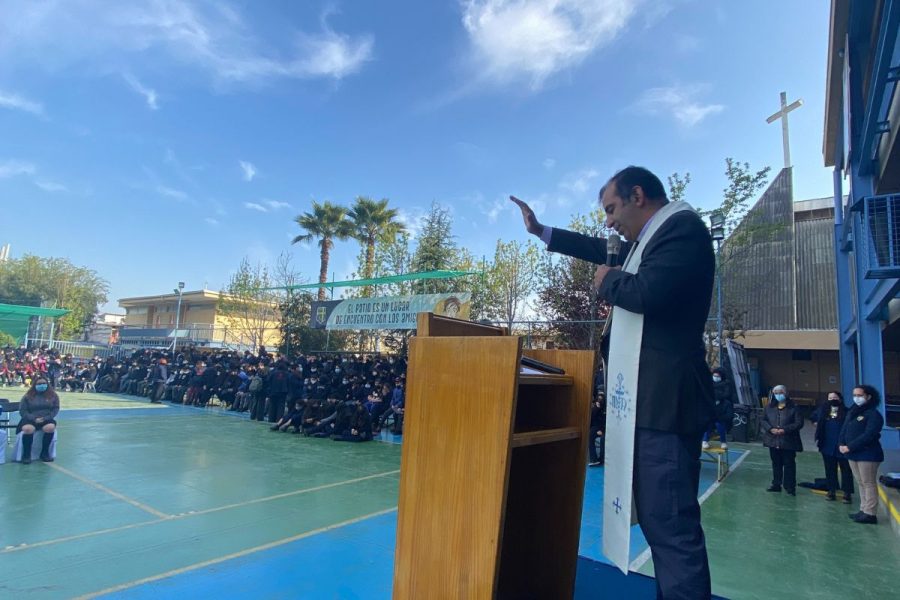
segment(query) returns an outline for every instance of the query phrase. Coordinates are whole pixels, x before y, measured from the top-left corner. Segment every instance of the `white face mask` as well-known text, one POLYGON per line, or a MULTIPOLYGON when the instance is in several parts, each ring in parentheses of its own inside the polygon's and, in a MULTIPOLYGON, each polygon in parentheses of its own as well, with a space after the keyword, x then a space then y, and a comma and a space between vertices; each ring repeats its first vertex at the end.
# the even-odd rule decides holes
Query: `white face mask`
POLYGON ((715 374, 712 378, 713 382, 718 383, 722 381, 722 379, 720 376, 716 375, 715 374))
POLYGON ((857 406, 861 406, 865 404, 866 402, 866 397, 864 396, 853 396, 853 400, 854 402, 857 406))

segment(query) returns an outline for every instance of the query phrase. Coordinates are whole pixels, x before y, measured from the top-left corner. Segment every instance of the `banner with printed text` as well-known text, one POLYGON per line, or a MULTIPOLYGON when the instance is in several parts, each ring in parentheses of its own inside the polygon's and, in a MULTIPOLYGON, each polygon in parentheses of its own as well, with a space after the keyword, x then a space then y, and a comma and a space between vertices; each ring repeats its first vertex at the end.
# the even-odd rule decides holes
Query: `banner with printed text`
POLYGON ((471 293, 455 293, 370 298, 362 298, 321 302, 313 301, 311 309, 311 327, 332 330, 394 329, 415 329, 417 314, 421 312, 428 312, 463 319, 469 319, 471 304, 471 293))

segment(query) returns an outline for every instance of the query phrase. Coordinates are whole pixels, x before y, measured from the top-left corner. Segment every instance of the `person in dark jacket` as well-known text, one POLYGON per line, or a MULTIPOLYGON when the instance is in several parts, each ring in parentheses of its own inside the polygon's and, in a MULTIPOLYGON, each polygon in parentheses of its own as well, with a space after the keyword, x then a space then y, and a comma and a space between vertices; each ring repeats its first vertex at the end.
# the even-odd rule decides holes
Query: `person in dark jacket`
POLYGON ((727 433, 733 424, 734 412, 734 404, 736 400, 736 389, 733 381, 728 378, 724 369, 716 368, 712 370, 713 390, 715 401, 715 419, 707 429, 703 437, 702 448, 708 450, 710 433, 709 429, 714 426, 719 436, 721 449, 727 450, 727 433))
POLYGON ((54 436, 56 425, 55 419, 59 412, 60 406, 59 398, 46 377, 36 377, 31 387, 21 399, 19 409, 20 421, 17 427, 17 434, 22 432, 22 464, 29 464, 31 460, 33 439, 34 434, 39 427, 43 432, 42 443, 41 460, 45 462, 53 462, 50 452, 50 445, 54 436))
POLYGON ((879 464, 884 461, 884 454, 880 441, 881 431, 884 425, 884 420, 877 407, 880 401, 880 393, 870 385, 860 384, 853 389, 853 405, 849 411, 839 437, 839 451, 848 461, 853 475, 859 483, 860 512, 849 515, 851 519, 859 523, 870 524, 877 524, 876 509, 878 500, 877 491, 877 475, 879 464))
MULTIPOLYGON (((336 430, 332 436, 332 440, 337 441, 355 442, 372 441, 372 418, 369 412, 363 404, 357 402, 351 413, 349 409, 348 418, 341 425, 342 429, 336 430)), ((346 408, 351 409, 352 405, 346 408)))
POLYGON ((589 461, 589 467, 594 467, 603 466, 605 457, 605 441, 603 437, 606 420, 606 404, 605 393, 599 390, 595 400, 592 404, 588 439, 589 461))
POLYGON ((266 385, 268 422, 273 423, 278 422, 284 413, 290 375, 287 369, 287 364, 283 361, 279 361, 274 369, 269 376, 266 385))
POLYGON ((841 473, 841 489, 843 493, 843 500, 844 504, 850 504, 853 490, 853 478, 849 463, 839 451, 839 438, 847 413, 842 394, 838 391, 829 391, 827 402, 822 404, 813 415, 812 419, 816 424, 815 440, 823 459, 828 490, 825 498, 829 501, 836 501, 836 493, 838 486, 838 468, 841 473))
POLYGON ((783 487, 790 496, 796 496, 796 453, 803 451, 800 430, 803 426, 803 418, 798 408, 790 398, 785 386, 779 385, 773 388, 770 400, 764 412, 762 421, 764 446, 769 448, 773 472, 773 481, 767 492, 780 492, 783 487))

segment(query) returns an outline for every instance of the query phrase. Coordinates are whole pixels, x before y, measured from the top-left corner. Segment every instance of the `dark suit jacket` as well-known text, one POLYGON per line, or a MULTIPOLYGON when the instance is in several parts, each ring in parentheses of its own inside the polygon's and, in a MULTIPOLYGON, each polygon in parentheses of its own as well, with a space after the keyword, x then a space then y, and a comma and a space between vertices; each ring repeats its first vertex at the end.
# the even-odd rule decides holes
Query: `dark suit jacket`
MULTIPOLYGON (((714 417, 714 400, 710 371, 706 362, 703 334, 709 314, 715 270, 715 260, 710 235, 703 221, 693 212, 681 212, 670 217, 647 243, 638 272, 634 274, 617 271, 608 272, 597 296, 615 306, 645 315, 640 358, 636 427, 686 434, 703 431, 714 417)), ((606 263, 605 240, 554 228, 548 249, 599 264, 606 263)), ((618 263, 623 263, 632 244, 623 244, 618 263)), ((604 356, 608 356, 608 339, 604 339, 604 356)))

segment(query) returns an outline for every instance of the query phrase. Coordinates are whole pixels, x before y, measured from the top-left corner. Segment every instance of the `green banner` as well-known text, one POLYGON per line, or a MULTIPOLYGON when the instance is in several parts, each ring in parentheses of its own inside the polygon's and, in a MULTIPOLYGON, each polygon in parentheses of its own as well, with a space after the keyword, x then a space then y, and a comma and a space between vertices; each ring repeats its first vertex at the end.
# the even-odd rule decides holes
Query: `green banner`
POLYGON ((370 298, 350 299, 340 301, 334 305, 327 317, 325 328, 331 330, 390 329, 416 329, 416 315, 421 312, 428 312, 463 319, 469 319, 471 297, 471 293, 456 293, 370 298))

